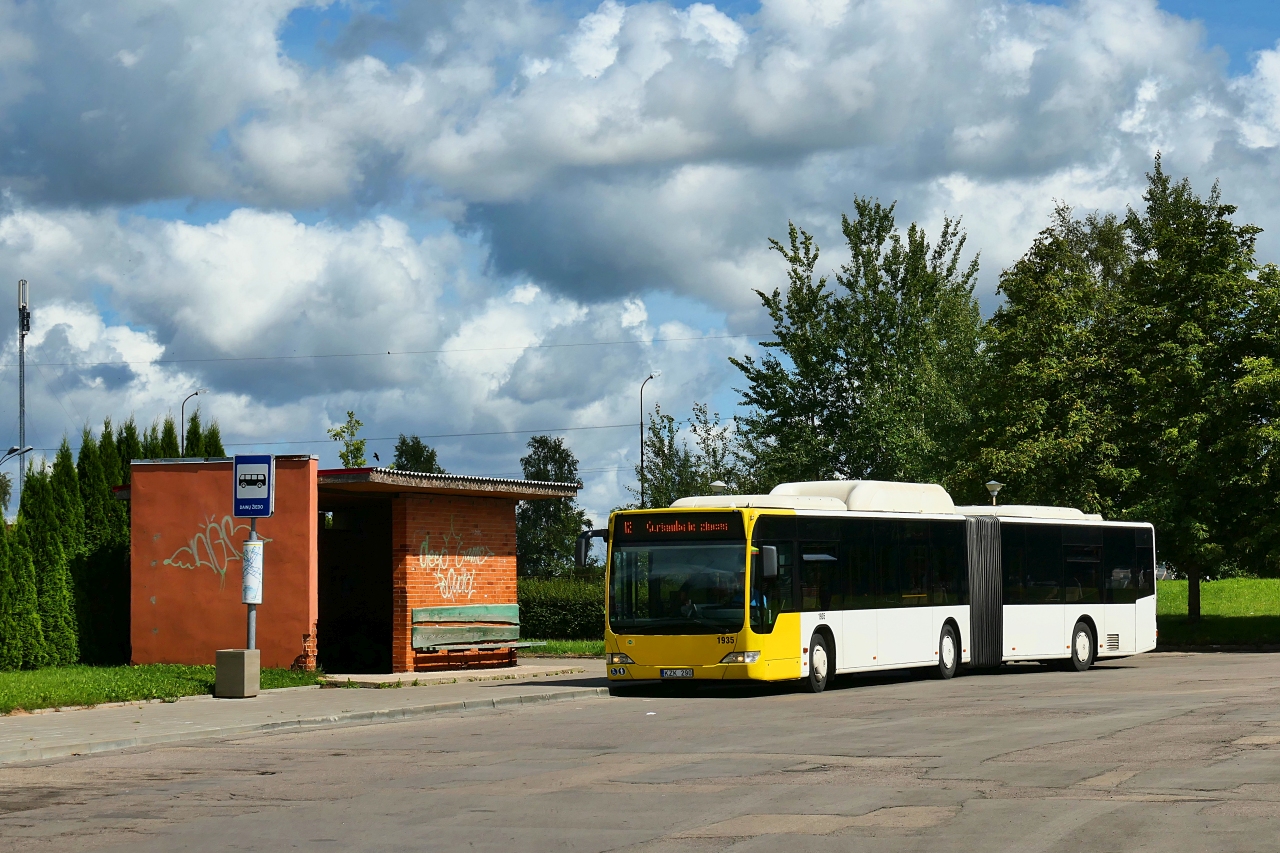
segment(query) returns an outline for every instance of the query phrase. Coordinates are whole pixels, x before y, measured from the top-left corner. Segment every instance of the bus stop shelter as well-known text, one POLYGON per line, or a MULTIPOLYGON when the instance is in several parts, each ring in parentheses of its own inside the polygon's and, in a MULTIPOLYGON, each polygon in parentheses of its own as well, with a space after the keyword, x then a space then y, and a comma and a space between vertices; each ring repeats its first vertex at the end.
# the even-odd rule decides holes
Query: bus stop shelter
MULTIPOLYGON (((314 456, 276 456, 276 513, 256 525, 264 545, 264 601, 258 608, 258 642, 264 667, 324 668, 330 672, 406 672, 513 664, 519 643, 519 614, 517 606, 515 508, 518 501, 575 497, 579 484, 397 471, 389 468, 319 470, 314 456)), ((130 486, 118 496, 131 501, 131 643, 134 663, 212 664, 217 649, 245 647, 245 609, 240 596, 241 543, 248 538, 249 521, 231 516, 232 466, 231 459, 133 461, 130 486)))

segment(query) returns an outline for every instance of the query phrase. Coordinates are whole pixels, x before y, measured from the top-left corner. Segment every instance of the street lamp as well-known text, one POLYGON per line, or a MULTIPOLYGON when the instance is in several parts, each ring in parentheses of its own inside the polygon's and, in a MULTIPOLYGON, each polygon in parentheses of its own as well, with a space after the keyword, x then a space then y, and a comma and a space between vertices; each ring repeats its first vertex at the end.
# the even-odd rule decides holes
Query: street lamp
POLYGON ((661 371, 657 370, 651 373, 642 383, 640 387, 640 508, 645 508, 645 471, 644 431, 645 413, 643 398, 644 386, 651 380, 661 376, 661 371))
POLYGON ((10 459, 16 456, 20 457, 34 450, 33 446, 28 446, 24 448, 17 445, 13 445, 8 450, 3 457, 0 457, 0 466, 10 459))
POLYGON ((997 503, 997 495, 1004 485, 994 480, 991 480, 985 484, 986 488, 991 496, 992 505, 995 506, 997 503))
POLYGON ((199 388, 187 396, 182 402, 180 409, 180 422, 179 426, 180 448, 180 453, 185 457, 185 433, 186 429, 185 412, 185 404, 193 397, 202 394, 208 390, 205 388, 199 388))

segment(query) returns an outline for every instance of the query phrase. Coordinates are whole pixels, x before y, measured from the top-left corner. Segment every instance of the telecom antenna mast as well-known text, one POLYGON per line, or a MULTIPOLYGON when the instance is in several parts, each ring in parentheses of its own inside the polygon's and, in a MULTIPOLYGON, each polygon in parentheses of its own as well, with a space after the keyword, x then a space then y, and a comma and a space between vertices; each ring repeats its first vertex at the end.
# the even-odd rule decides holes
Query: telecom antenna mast
MULTIPOLYGON (((18 285, 18 294, 19 304, 18 309, 19 377, 19 448, 26 448, 25 429, 25 337, 30 331, 31 314, 28 305, 27 280, 19 280, 18 285)), ((19 453, 19 470, 18 481, 20 494, 22 489, 25 470, 25 453, 19 453)))

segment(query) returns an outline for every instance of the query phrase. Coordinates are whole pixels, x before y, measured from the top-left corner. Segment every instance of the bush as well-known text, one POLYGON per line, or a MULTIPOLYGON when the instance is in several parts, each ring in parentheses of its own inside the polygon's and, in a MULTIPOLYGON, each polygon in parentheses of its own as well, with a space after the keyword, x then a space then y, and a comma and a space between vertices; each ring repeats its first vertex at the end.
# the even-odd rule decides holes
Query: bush
POLYGON ((544 639, 601 640, 604 634, 604 587, 602 581, 587 581, 572 579, 544 579, 522 578, 517 580, 521 623, 521 636, 544 639))

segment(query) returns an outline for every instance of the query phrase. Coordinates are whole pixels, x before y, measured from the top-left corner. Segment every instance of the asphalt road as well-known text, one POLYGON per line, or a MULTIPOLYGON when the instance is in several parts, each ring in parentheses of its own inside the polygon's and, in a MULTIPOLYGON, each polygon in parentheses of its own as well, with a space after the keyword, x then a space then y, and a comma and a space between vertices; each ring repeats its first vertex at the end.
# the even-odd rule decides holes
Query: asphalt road
POLYGON ((1105 664, 1083 675, 1021 666, 944 682, 909 676, 846 679, 818 697, 782 689, 715 689, 685 696, 661 692, 385 724, 179 745, 0 768, 0 851, 169 850, 556 851, 852 850, 975 851, 1274 851, 1280 847, 1280 654, 1157 654, 1105 664))

